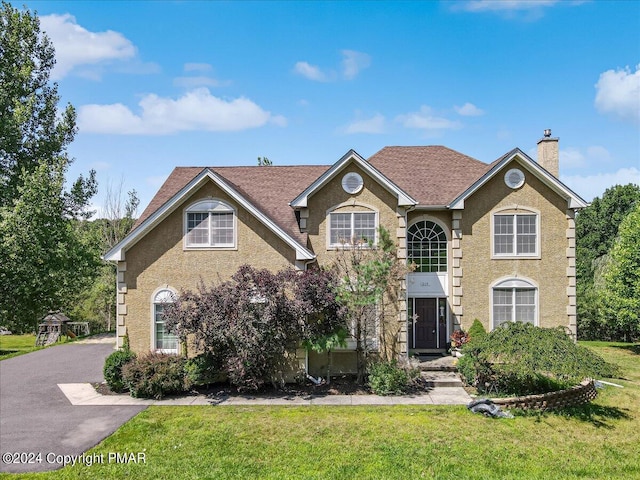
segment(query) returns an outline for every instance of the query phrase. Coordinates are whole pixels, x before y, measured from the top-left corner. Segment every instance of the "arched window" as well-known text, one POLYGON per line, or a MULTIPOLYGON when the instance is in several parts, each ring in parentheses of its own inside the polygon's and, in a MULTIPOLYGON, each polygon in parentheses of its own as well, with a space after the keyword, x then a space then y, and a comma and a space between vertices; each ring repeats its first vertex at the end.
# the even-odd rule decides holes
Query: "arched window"
POLYGON ((537 288, 531 282, 521 279, 507 279, 499 282, 492 287, 492 321, 493 329, 507 322, 519 322, 530 323, 536 325, 537 321, 538 302, 537 299, 537 288))
POLYGON ((175 294, 172 290, 166 289, 161 289, 153 296, 153 350, 167 353, 178 353, 178 341, 176 336, 168 332, 165 326, 165 321, 163 315, 166 303, 172 303, 175 298, 175 294))
POLYGON ((447 239, 444 230, 437 223, 430 221, 419 221, 410 226, 407 232, 407 242, 409 261, 416 265, 416 272, 447 272, 447 239))
POLYGON ((212 199, 198 202, 190 206, 186 209, 185 220, 185 232, 186 236, 185 245, 190 248, 209 248, 214 247, 231 248, 235 247, 236 230, 235 225, 235 210, 229 205, 221 201, 212 199))

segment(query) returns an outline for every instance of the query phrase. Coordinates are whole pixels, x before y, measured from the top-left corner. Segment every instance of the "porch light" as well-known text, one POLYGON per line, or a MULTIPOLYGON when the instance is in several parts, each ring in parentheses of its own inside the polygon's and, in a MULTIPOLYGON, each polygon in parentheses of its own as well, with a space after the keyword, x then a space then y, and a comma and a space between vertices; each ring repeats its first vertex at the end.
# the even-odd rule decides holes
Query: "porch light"
POLYGON ((445 316, 445 309, 444 305, 442 305, 438 308, 440 309, 440 318, 444 318, 445 316))

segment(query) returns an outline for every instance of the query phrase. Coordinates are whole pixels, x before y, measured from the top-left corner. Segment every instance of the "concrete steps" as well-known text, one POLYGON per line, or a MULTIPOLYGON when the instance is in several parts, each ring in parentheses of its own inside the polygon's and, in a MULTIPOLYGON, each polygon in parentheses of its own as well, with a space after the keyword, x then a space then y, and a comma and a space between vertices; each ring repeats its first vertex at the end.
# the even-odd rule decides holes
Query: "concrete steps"
POLYGON ((420 373, 425 385, 425 386, 434 388, 437 387, 463 387, 463 384, 459 376, 456 372, 438 371, 424 371, 420 373))

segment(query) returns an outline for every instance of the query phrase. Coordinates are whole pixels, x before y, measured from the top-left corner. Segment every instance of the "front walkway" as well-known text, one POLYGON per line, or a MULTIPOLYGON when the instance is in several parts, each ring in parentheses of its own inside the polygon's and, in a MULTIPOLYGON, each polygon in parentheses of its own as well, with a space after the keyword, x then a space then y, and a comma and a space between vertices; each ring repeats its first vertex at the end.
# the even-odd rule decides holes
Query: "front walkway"
POLYGON ((288 405, 297 406, 330 405, 348 406, 355 405, 467 405, 472 399, 462 387, 433 387, 423 393, 410 395, 394 396, 362 395, 320 395, 298 396, 243 395, 231 396, 224 394, 215 396, 195 395, 172 397, 163 400, 143 399, 133 398, 127 394, 113 395, 103 395, 97 392, 90 383, 73 383, 69 384, 57 384, 72 405, 95 406, 156 405, 203 405, 226 406, 271 405, 288 405))

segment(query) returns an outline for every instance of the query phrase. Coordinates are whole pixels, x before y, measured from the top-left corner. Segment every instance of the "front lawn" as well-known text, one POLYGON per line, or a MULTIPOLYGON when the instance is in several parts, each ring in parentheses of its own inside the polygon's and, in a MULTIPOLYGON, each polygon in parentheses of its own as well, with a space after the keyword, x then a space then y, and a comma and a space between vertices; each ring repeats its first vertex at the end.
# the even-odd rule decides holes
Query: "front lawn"
POLYGON ((36 336, 31 334, 25 334, 23 335, 4 335, 0 336, 0 360, 9 358, 43 348, 44 347, 36 347, 35 344, 36 336))
POLYGON ((377 479, 437 478, 442 479, 565 479, 640 478, 640 346, 605 343, 585 343, 609 360, 620 365, 625 379, 612 379, 625 388, 606 387, 591 405, 557 413, 520 415, 513 419, 492 419, 472 414, 460 406, 330 407, 153 407, 142 412, 87 454, 103 454, 106 463, 109 452, 145 454, 145 464, 101 464, 70 467, 48 474, 14 476, 10 478, 162 478, 177 477, 187 479, 211 478, 324 479, 356 478, 377 479))

